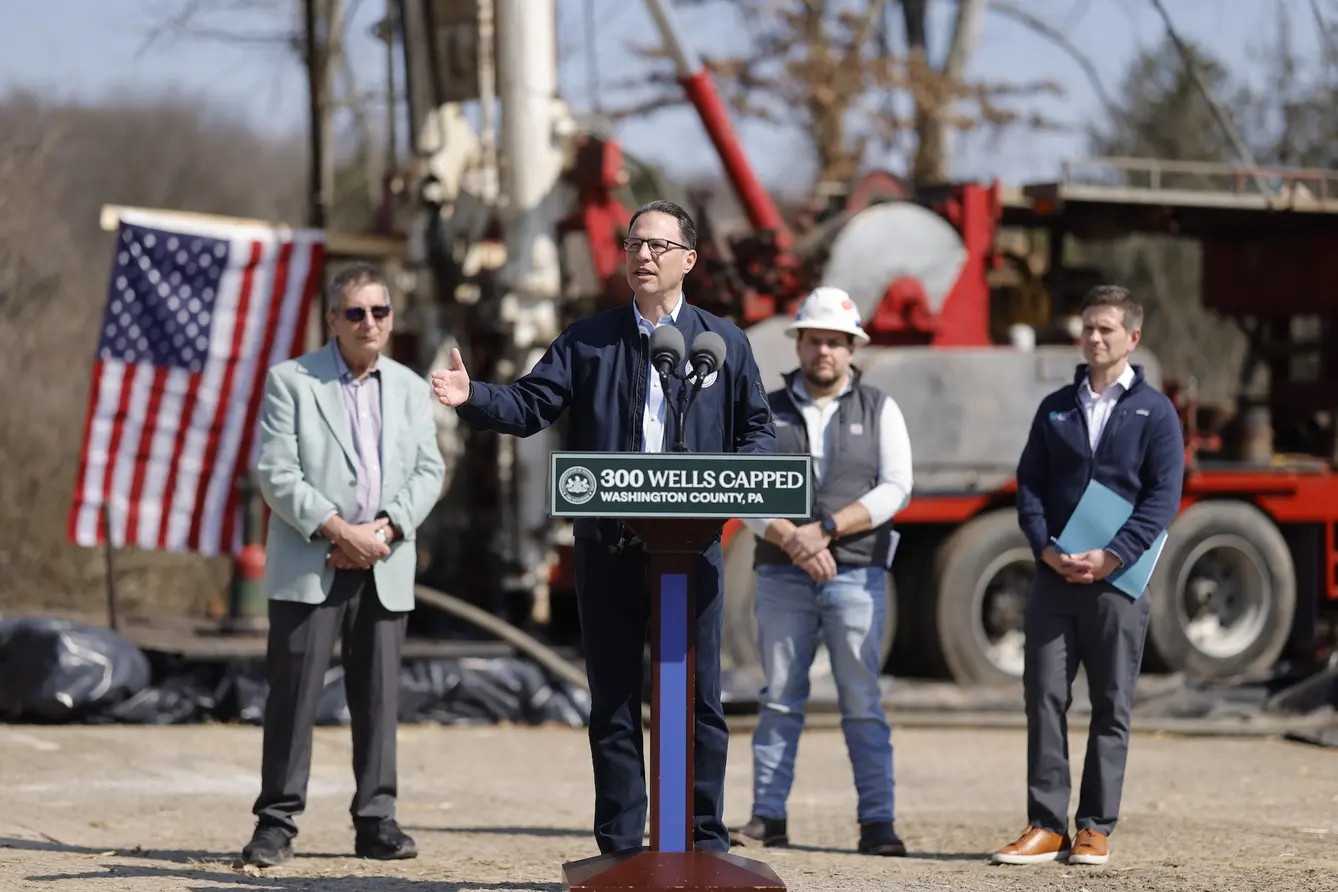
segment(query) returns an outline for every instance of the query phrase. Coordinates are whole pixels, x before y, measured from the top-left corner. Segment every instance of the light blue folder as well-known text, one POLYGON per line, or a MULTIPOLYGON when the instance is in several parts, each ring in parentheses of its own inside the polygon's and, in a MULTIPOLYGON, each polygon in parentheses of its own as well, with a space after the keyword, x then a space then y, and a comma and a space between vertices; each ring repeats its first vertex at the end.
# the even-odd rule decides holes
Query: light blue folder
MULTIPOLYGON (((1069 521, 1055 543, 1060 551, 1067 554, 1077 554, 1107 547, 1131 515, 1134 507, 1130 502, 1099 482, 1091 481, 1069 521)), ((1117 588, 1136 599, 1144 592, 1167 539, 1167 532, 1163 530, 1147 550, 1133 565, 1116 569, 1105 579, 1117 588)))

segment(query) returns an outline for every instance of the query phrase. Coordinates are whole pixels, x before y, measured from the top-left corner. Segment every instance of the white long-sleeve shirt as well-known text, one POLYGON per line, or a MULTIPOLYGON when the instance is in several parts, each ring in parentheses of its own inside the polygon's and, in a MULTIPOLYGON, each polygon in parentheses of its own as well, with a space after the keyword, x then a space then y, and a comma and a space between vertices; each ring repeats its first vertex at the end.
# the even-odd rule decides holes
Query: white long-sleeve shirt
MULTIPOLYGON (((858 499, 870 515, 871 527, 877 527, 888 521, 909 502, 913 484, 911 443, 903 414, 893 399, 885 396, 880 412, 879 425, 879 463, 877 483, 870 491, 858 499)), ((831 421, 837 413, 839 397, 850 389, 849 381, 841 394, 819 407, 810 397, 800 377, 796 377, 791 392, 806 424, 816 478, 815 485, 820 485, 828 465, 827 437, 831 421)), ((744 520, 745 525, 761 538, 775 518, 750 518, 744 520)))
MULTIPOLYGON (((658 453, 663 451, 668 405, 659 376, 653 366, 647 363, 647 398, 643 412, 642 423, 642 451, 648 453, 658 453)), ((639 329, 649 337, 659 325, 675 323, 684 304, 681 292, 670 315, 660 317, 655 323, 644 317, 633 300, 633 306, 635 318, 639 329)))
POLYGON ((1091 388, 1090 377, 1085 378, 1078 392, 1079 400, 1085 412, 1088 428, 1090 449, 1095 452, 1102 434, 1108 422, 1114 406, 1120 398, 1133 384, 1135 376, 1132 368, 1127 364, 1115 382, 1111 383, 1101 394, 1094 393, 1091 388))

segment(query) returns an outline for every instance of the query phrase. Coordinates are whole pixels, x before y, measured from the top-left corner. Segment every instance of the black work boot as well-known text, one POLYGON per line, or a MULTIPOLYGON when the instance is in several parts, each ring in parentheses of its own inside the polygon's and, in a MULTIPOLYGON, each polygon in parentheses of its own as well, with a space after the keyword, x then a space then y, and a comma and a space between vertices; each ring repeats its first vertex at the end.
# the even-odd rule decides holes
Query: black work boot
POLYGON ((906 846, 895 832, 894 822, 861 823, 858 850, 861 854, 881 856, 905 856, 907 852, 906 846))
POLYGON ((290 860, 293 856, 292 836, 284 828, 271 824, 258 823, 251 839, 242 850, 241 859, 244 864, 260 867, 270 867, 282 864, 290 860))
POLYGON ((786 819, 769 819, 753 815, 746 825, 730 830, 731 844, 743 846, 760 843, 763 847, 784 847, 789 845, 786 819))
POLYGON ((386 820, 376 824, 356 827, 355 844, 355 853, 358 857, 377 860, 392 860, 411 859, 417 857, 416 843, 410 836, 402 831, 395 820, 386 820))

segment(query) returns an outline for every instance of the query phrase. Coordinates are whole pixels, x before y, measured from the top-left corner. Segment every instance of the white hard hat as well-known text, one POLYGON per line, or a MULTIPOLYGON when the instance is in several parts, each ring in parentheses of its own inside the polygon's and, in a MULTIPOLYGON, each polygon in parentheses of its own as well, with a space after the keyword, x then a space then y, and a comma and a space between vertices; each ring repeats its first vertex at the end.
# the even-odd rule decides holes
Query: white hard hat
POLYGON ((858 344, 867 344, 870 339, 862 327, 858 309, 848 293, 842 289, 831 287, 819 287, 812 291, 800 306, 786 333, 795 338, 801 329, 820 329, 847 333, 853 336, 858 344))

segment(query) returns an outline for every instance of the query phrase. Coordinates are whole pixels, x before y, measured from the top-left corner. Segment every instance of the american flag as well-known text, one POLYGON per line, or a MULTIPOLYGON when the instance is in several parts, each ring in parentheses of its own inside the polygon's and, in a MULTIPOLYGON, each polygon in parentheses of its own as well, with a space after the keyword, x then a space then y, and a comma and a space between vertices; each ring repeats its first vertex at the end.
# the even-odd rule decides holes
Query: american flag
POLYGON ((324 251, 324 233, 218 222, 169 213, 121 211, 103 321, 91 379, 90 396, 68 533, 73 543, 205 554, 236 553, 242 543, 242 503, 235 482, 255 462, 258 443, 254 432, 267 369, 302 352, 309 308, 319 284, 324 251))

